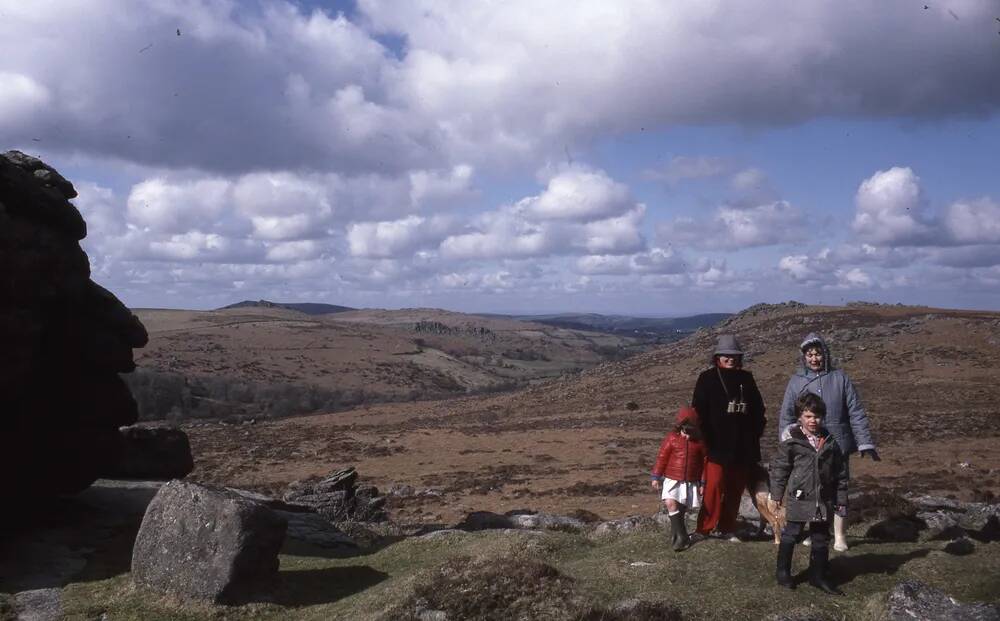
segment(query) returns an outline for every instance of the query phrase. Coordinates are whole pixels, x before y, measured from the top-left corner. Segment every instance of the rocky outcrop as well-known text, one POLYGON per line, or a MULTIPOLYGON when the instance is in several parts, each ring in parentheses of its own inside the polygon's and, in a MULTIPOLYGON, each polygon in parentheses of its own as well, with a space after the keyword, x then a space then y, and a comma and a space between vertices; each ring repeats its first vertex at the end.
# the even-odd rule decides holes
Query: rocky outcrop
POLYGON ((353 521, 358 522, 383 522, 389 518, 385 508, 386 497, 380 495, 377 487, 357 484, 358 475, 354 467, 350 467, 332 473, 321 479, 308 479, 291 483, 282 498, 285 502, 306 507, 333 522, 353 521))
POLYGON ((278 553, 284 541, 287 525, 285 519, 266 507, 231 491, 180 481, 173 481, 163 486, 148 506, 133 548, 132 577, 137 585, 185 599, 224 603, 238 603, 261 598, 274 586, 279 566, 278 553))
POLYGON ((981 542, 1000 541, 1000 504, 973 502, 963 502, 953 499, 935 496, 910 494, 899 496, 888 493, 880 492, 874 494, 860 495, 852 500, 853 520, 868 524, 866 537, 886 541, 951 541, 966 537, 981 542))
POLYGON ((14 150, 0 155, 0 340, 5 354, 0 358, 0 393, 3 397, 3 431, 0 435, 0 469, 4 474, 4 489, 13 494, 50 494, 82 490, 117 461, 122 448, 118 427, 136 422, 138 408, 118 374, 134 370, 132 349, 146 345, 148 334, 140 322, 113 294, 90 280, 89 260, 79 243, 88 233, 82 216, 70 200, 77 195, 73 185, 42 161, 14 150))

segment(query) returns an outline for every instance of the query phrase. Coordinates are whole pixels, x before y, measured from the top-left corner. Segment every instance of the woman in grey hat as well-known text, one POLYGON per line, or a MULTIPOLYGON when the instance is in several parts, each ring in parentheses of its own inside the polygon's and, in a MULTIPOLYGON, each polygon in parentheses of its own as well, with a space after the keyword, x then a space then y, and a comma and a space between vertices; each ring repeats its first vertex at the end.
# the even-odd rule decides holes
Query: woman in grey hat
MULTIPOLYGON (((799 366, 788 382, 780 412, 778 430, 779 436, 791 425, 795 423, 794 403, 803 393, 810 392, 822 398, 826 405, 827 413, 824 424, 836 441, 844 455, 849 470, 849 455, 859 451, 862 457, 869 456, 875 461, 880 461, 870 427, 868 417, 855 387, 844 371, 834 366, 828 345, 820 335, 811 332, 800 345, 799 366)), ((849 548, 846 539, 846 509, 833 516, 834 550, 845 551, 849 548)))
POLYGON ((753 467, 761 461, 760 440, 766 422, 764 402, 751 372, 742 369, 744 350, 734 335, 721 335, 713 353, 711 367, 698 376, 691 404, 699 414, 702 434, 708 453, 705 468, 705 484, 701 510, 698 517, 697 532, 705 536, 715 530, 731 541, 739 541, 734 532, 742 493, 746 489, 753 467))

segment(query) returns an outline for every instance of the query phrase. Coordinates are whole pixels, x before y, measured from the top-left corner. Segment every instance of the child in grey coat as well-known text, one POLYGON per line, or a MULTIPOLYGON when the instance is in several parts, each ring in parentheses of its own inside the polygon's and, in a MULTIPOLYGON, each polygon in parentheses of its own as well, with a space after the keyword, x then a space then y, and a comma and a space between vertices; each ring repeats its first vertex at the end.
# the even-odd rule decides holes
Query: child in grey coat
POLYGON ((807 391, 795 401, 796 423, 788 425, 782 434, 782 440, 772 460, 771 473, 771 499, 786 510, 787 525, 782 532, 777 561, 776 579, 779 585, 789 588, 795 588, 791 576, 791 561, 795 543, 808 523, 811 542, 809 583, 829 594, 843 594, 838 588, 829 582, 828 573, 830 523, 835 512, 842 513, 846 511, 848 482, 847 462, 836 439, 821 425, 826 414, 826 404, 820 397, 807 391))

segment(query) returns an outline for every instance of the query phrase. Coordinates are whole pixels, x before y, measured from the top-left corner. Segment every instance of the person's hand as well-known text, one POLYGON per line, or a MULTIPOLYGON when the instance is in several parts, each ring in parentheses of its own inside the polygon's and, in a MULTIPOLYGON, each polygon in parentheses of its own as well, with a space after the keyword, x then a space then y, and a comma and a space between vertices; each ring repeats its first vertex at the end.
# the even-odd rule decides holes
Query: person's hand
POLYGON ((842 517, 847 517, 847 505, 835 505, 835 515, 842 517))
POLYGON ((660 480, 656 479, 652 479, 651 481, 651 485, 654 490, 660 490, 661 484, 660 480))
POLYGON ((773 504, 776 509, 780 510, 782 507, 782 501, 780 500, 776 500, 772 498, 768 498, 773 504))
POLYGON ((877 462, 881 461, 881 458, 877 452, 874 448, 870 449, 865 449, 859 452, 862 458, 869 456, 873 461, 877 462))

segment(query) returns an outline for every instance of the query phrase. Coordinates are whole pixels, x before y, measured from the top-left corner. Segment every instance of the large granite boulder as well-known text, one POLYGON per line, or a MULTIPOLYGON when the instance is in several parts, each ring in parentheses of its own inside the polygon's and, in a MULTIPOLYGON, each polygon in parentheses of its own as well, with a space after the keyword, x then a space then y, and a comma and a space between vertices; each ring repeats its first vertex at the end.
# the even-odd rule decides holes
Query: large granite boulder
POLYGON ((275 583, 279 564, 278 555, 286 533, 286 520, 270 509, 230 491, 181 481, 172 481, 163 486, 148 506, 133 548, 132 577, 137 585, 185 599, 230 604, 265 599, 275 583))
POLYGON ((123 427, 120 431, 123 439, 123 453, 120 460, 105 476, 124 479, 168 480, 183 478, 193 470, 194 464, 188 437, 182 430, 165 426, 142 426, 123 427))
POLYGON ((83 217, 70 200, 78 195, 71 184, 43 161, 16 151, 0 154, 0 339, 5 353, 0 359, 0 392, 3 396, 3 431, 0 435, 0 472, 4 472, 3 487, 9 495, 48 495, 81 490, 114 467, 124 448, 117 427, 134 423, 137 417, 137 406, 118 374, 134 370, 132 349, 145 346, 148 337, 141 323, 113 294, 90 280, 89 260, 79 243, 88 233, 83 217))

